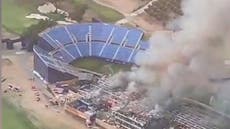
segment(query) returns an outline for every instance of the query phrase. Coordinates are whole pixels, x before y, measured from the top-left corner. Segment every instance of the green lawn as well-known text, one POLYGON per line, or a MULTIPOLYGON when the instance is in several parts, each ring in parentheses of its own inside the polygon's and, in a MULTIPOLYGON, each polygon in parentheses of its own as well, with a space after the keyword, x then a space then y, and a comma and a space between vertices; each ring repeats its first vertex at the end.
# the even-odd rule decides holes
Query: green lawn
MULTIPOLYGON (((32 1, 30 5, 27 1, 27 4, 19 5, 17 4, 22 0, 3 0, 2 3, 2 21, 3 27, 7 29, 8 31, 13 32, 19 34, 21 34, 26 28, 32 24, 34 24, 38 22, 35 20, 25 18, 25 16, 26 16, 37 9, 35 7, 32 3, 33 3, 32 1)), ((31 0, 33 1, 35 0, 31 0)))
POLYGON ((87 4, 89 10, 90 10, 96 13, 99 17, 99 18, 105 22, 115 22, 123 18, 123 15, 116 11, 110 8, 100 5, 96 3, 92 0, 74 0, 75 4, 79 6, 80 5, 87 4))
POLYGON ((73 62, 72 61, 72 65, 78 67, 86 69, 100 73, 108 74, 112 74, 116 73, 120 71, 126 71, 130 70, 131 66, 132 65, 127 65, 111 63, 103 60, 102 59, 90 58, 84 58, 82 59, 77 60, 73 62))
MULTIPOLYGON (((37 23, 37 20, 24 18, 31 13, 36 13, 37 11, 38 1, 40 0, 3 0, 2 3, 2 23, 4 28, 10 32, 13 32, 18 34, 22 34, 26 28, 32 25, 37 23)), ((96 3, 91 0, 74 0, 75 4, 78 6, 80 6, 84 4, 87 4, 89 10, 90 10, 96 13, 100 19, 101 19, 105 22, 114 22, 122 18, 124 16, 118 12, 114 10, 100 5, 96 3)))
POLYGON ((7 101, 3 99, 2 108, 2 123, 3 129, 39 129, 33 125, 31 121, 27 118, 25 113, 21 111, 13 105, 8 102, 7 101))

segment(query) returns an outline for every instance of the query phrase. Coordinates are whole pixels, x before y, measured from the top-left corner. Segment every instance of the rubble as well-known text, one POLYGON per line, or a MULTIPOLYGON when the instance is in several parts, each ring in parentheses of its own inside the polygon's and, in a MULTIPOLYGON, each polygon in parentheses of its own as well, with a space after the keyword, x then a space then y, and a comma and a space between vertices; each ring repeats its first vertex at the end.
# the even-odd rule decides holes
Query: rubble
POLYGON ((186 99, 184 100, 173 101, 168 105, 160 105, 156 104, 154 107, 148 106, 143 104, 142 101, 145 97, 145 91, 140 89, 138 93, 134 92, 128 92, 122 89, 116 88, 110 88, 111 80, 109 81, 105 78, 101 78, 96 82, 80 81, 79 79, 75 86, 70 86, 66 83, 72 81, 68 81, 56 83, 56 85, 53 89, 55 96, 56 104, 61 105, 65 105, 65 110, 75 116, 85 119, 87 125, 91 126, 95 125, 94 121, 90 121, 90 114, 94 114, 96 118, 97 125, 102 126, 110 129, 114 128, 121 129, 184 129, 227 129, 223 123, 221 127, 216 123, 212 122, 211 118, 220 118, 224 120, 224 123, 230 119, 227 117, 213 111, 203 105, 186 99), (69 88, 67 93, 63 93, 65 88, 69 88), (70 89, 75 87, 74 92, 70 89))

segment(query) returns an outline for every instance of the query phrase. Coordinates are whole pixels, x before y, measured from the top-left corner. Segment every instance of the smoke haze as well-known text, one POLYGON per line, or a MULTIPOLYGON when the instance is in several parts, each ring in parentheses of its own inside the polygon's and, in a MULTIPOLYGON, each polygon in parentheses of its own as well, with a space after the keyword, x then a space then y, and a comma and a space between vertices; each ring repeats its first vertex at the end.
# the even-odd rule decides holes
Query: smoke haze
POLYGON ((132 90, 147 89, 147 93, 144 102, 154 104, 164 102, 171 98, 182 98, 187 97, 202 101, 207 102, 212 95, 221 94, 224 89, 220 90, 222 85, 229 85, 230 83, 224 84, 211 81, 213 79, 219 79, 227 77, 230 77, 230 71, 226 65, 224 64, 225 60, 229 59, 230 53, 230 17, 229 13, 230 9, 230 0, 185 0, 182 4, 182 9, 185 15, 173 21, 182 29, 179 31, 174 33, 170 32, 156 32, 150 39, 150 48, 143 52, 138 53, 136 57, 136 64, 140 67, 132 69, 130 72, 115 74, 115 80, 119 82, 115 86, 123 86, 127 88, 126 90, 132 90))

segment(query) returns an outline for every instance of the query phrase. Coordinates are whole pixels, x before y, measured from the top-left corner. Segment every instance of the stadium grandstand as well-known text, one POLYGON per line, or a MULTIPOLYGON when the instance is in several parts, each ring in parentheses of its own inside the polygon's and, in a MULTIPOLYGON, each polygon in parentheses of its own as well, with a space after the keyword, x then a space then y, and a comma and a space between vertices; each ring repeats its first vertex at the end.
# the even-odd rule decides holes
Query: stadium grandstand
POLYGON ((74 24, 63 26, 57 26, 46 30, 39 35, 40 39, 39 39, 37 44, 34 48, 34 72, 46 81, 46 82, 53 83, 60 80, 70 79, 77 75, 83 78, 89 78, 89 73, 98 74, 94 72, 72 67, 70 63, 78 59, 87 57, 91 57, 100 58, 110 62, 124 64, 135 64, 135 55, 139 52, 143 51, 148 48, 148 43, 142 40, 144 34, 142 30, 138 29, 131 28, 127 28, 110 24, 100 23, 87 23, 83 24, 74 24))
POLYGON ((83 24, 74 24, 62 26, 57 26, 46 30, 40 34, 38 42, 34 47, 34 73, 46 82, 55 84, 57 88, 61 88, 62 82, 65 86, 65 80, 78 79, 84 81, 93 80, 95 75, 100 77, 95 83, 83 83, 76 87, 76 91, 81 97, 68 103, 65 110, 75 116, 81 117, 85 119, 88 112, 96 112, 97 116, 97 121, 104 121, 100 126, 107 125, 122 129, 229 129, 229 124, 230 118, 222 113, 217 112, 208 106, 193 100, 185 99, 172 100, 165 105, 152 107, 141 104, 140 99, 143 94, 133 93, 131 96, 121 89, 111 88, 113 82, 101 74, 89 70, 73 67, 70 63, 82 58, 90 57, 102 59, 112 63, 127 64, 135 64, 135 55, 146 50, 149 44, 142 39, 144 34, 141 29, 128 28, 115 25, 102 23, 87 23, 83 24))

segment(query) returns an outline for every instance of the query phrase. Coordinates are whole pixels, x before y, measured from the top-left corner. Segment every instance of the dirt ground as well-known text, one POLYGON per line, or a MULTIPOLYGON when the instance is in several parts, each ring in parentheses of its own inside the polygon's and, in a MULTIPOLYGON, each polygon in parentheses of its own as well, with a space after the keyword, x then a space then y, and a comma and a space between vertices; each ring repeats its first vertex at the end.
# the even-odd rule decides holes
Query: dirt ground
MULTIPOLYGON (((155 20, 150 17, 145 13, 141 13, 143 14, 133 17, 130 19, 128 20, 132 23, 130 24, 136 25, 143 29, 145 31, 146 35, 151 35, 156 31, 162 30, 164 29, 161 23, 155 20)), ((145 0, 141 0, 96 0, 99 2, 105 4, 109 6, 111 6, 117 10, 124 13, 125 14, 129 14, 133 12, 134 10, 143 5, 147 3, 145 2, 149 2, 145 0)))
POLYGON ((159 31, 164 29, 161 23, 156 21, 155 21, 152 19, 146 14, 141 14, 141 15, 134 17, 132 22, 137 25, 141 28, 147 33, 145 34, 152 35, 154 32, 159 31))
POLYGON ((42 85, 40 82, 35 80, 34 84, 30 79, 32 76, 33 57, 31 53, 25 53, 21 52, 21 54, 16 54, 16 51, 12 50, 14 51, 9 51, 3 52, 3 58, 7 58, 7 60, 3 59, 2 66, 2 76, 8 79, 2 85, 3 90, 7 88, 7 84, 9 83, 20 87, 23 91, 22 96, 13 95, 9 92, 3 94, 5 95, 3 96, 10 97, 8 98, 14 100, 15 103, 19 104, 30 114, 35 117, 39 122, 41 126, 42 123, 43 127, 45 127, 49 129, 87 129, 85 126, 83 121, 74 119, 69 115, 67 114, 62 110, 58 113, 56 109, 52 107, 45 108, 45 104, 47 104, 48 103, 46 99, 42 96, 41 95, 41 100, 40 102, 34 101, 36 100, 35 93, 31 88, 32 85, 42 85))
POLYGON ((128 13, 126 14, 130 13, 136 9, 141 5, 144 3, 139 0, 96 0, 102 3, 106 4, 115 8, 118 10, 119 10, 124 13, 128 13))

